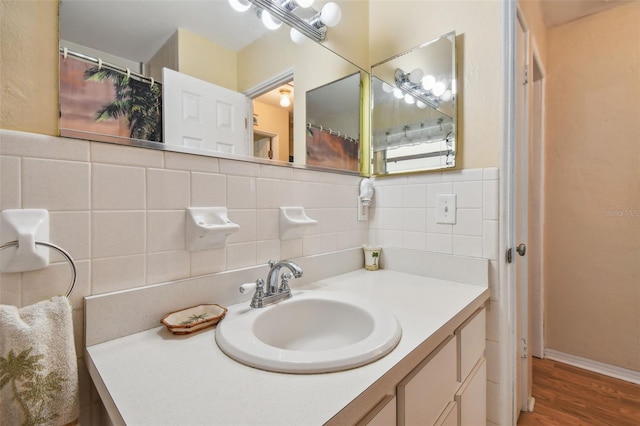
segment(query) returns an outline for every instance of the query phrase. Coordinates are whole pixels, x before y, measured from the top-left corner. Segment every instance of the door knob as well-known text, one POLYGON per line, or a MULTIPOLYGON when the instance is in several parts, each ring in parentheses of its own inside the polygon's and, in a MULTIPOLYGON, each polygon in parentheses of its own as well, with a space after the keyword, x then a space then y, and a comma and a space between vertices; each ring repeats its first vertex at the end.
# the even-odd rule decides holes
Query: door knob
POLYGON ((526 253, 526 244, 522 243, 517 246, 516 250, 520 256, 524 256, 526 253))

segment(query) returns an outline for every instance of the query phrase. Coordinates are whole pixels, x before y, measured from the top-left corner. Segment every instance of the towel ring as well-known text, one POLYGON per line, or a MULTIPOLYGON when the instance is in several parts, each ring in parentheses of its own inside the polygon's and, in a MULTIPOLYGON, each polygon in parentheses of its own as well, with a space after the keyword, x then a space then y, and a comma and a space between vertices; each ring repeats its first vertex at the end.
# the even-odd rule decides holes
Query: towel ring
MULTIPOLYGON (((67 251, 56 245, 48 242, 36 241, 35 240, 35 244, 45 246, 55 250, 65 257, 69 264, 71 268, 72 275, 71 282, 70 286, 66 294, 67 299, 70 296, 75 286, 77 279, 77 268, 75 262, 72 258, 67 251)), ((19 242, 16 240, 3 244, 0 248, 0 251, 13 246, 19 247, 19 242)))

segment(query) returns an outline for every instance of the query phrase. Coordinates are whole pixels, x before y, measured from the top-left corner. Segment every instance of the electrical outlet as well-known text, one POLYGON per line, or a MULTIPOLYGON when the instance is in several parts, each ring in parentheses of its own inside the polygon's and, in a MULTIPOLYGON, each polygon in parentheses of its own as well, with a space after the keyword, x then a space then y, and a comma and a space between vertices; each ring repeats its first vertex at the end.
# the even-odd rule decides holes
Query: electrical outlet
POLYGON ((361 200, 359 199, 358 198, 357 211, 357 220, 360 221, 367 221, 368 219, 368 206, 364 206, 361 200))
POLYGON ((442 224, 456 224, 456 208, 457 210, 456 194, 438 194, 436 201, 436 222, 442 224))

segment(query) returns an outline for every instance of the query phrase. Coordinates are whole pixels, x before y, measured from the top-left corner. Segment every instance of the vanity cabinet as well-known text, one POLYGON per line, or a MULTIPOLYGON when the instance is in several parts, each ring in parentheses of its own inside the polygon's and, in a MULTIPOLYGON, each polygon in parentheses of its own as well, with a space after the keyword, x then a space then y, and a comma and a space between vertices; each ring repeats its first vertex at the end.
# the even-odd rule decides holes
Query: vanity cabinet
POLYGON ((372 425, 423 426, 427 425, 450 426, 477 426, 486 424, 486 361, 485 357, 486 321, 485 308, 480 308, 466 319, 433 350, 416 365, 395 387, 395 396, 389 395, 382 400, 360 421, 358 425, 372 425))

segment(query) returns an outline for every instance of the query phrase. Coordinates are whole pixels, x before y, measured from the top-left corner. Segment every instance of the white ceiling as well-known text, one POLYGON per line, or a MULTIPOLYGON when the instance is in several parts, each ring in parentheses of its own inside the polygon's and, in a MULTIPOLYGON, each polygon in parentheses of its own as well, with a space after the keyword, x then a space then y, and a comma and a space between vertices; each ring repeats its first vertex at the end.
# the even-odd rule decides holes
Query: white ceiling
POLYGON ((69 41, 137 62, 147 62, 155 53, 178 28, 185 28, 222 46, 233 51, 238 51, 268 31, 255 16, 248 16, 251 12, 242 14, 233 10, 226 0, 182 0, 178 1, 162 0, 62 0, 60 12, 60 38, 69 41))
POLYGON ((541 5, 544 22, 547 28, 552 28, 575 20, 593 14, 627 3, 634 0, 542 0, 541 5))

